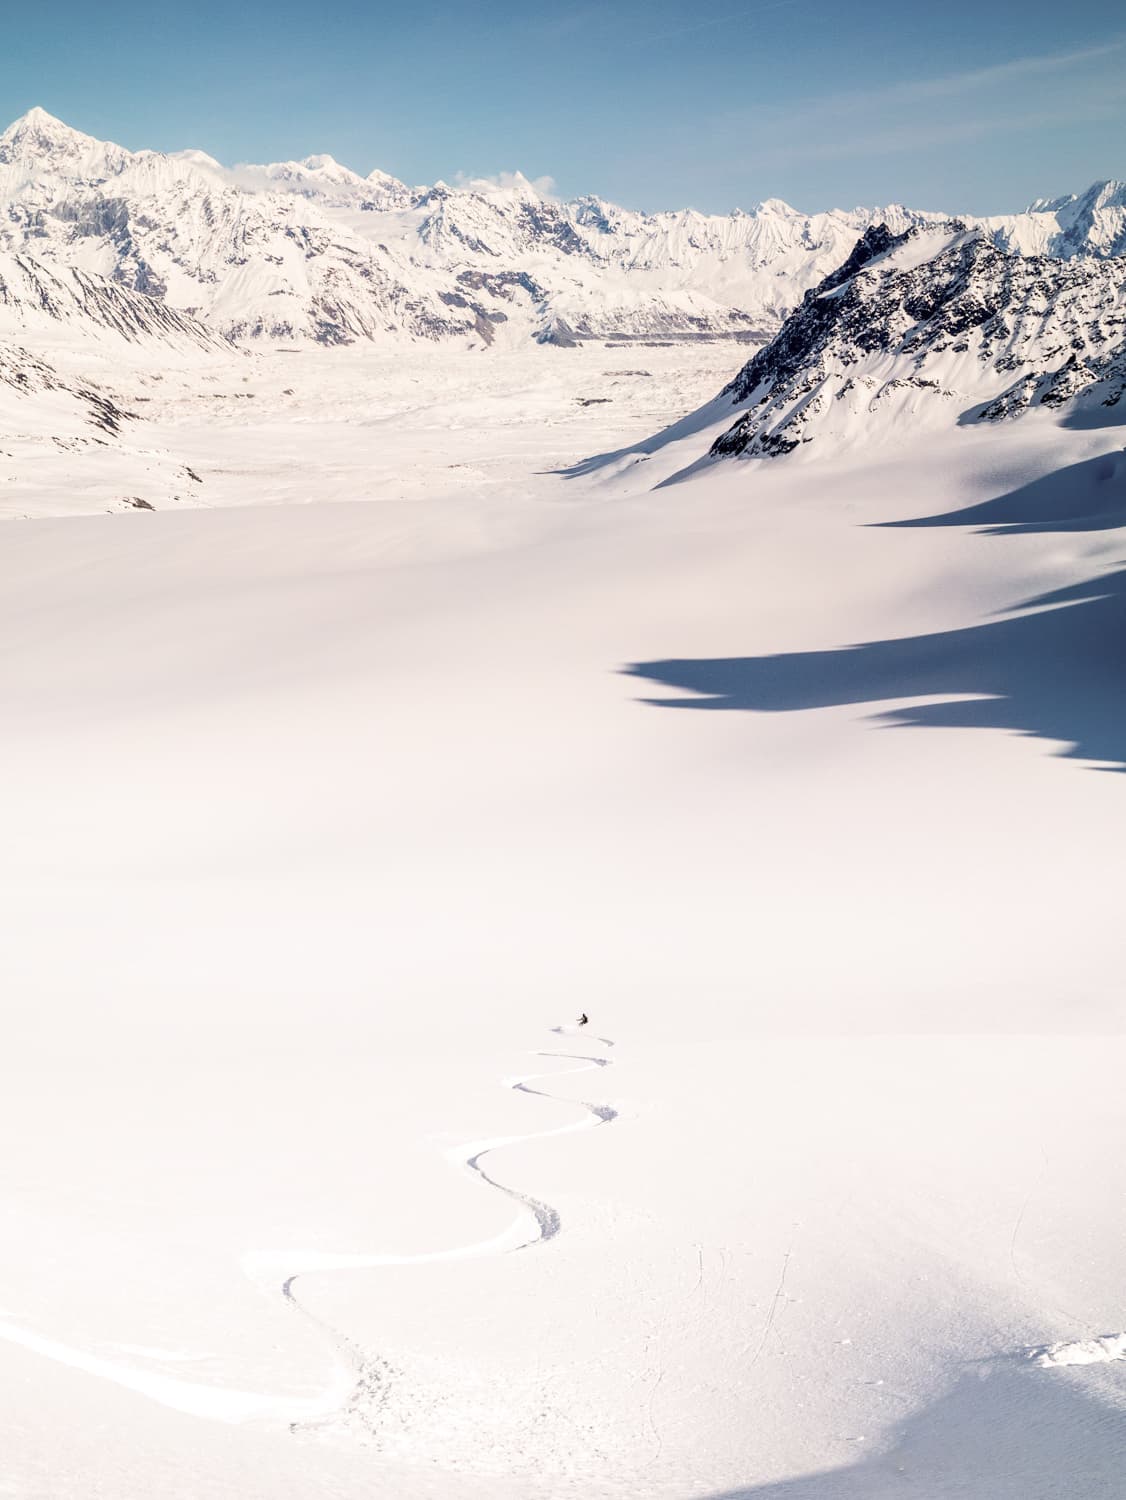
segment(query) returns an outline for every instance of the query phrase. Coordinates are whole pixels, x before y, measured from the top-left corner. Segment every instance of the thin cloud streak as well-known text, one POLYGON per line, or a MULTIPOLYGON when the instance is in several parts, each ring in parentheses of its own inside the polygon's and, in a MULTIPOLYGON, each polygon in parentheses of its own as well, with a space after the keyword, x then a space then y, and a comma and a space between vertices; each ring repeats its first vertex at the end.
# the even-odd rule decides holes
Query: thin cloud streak
POLYGON ((953 120, 918 121, 917 110, 920 101, 970 96, 1030 77, 1082 69, 1118 56, 1126 47, 1126 37, 1117 37, 1101 45, 1052 55, 1031 56, 992 66, 937 78, 907 81, 876 90, 844 92, 779 106, 729 112, 714 118, 711 127, 727 140, 734 134, 744 138, 744 166, 839 160, 854 154, 889 155, 993 135, 1017 133, 1053 124, 1099 121, 1115 117, 1126 97, 1126 85, 1120 73, 1089 84, 1081 95, 1070 95, 1066 116, 1057 108, 1033 110, 1014 108, 1011 96, 953 120), (885 129, 856 130, 857 120, 886 120, 885 129))
MULTIPOLYGON (((1100 45, 1056 54, 1034 55, 987 67, 897 86, 887 93, 897 93, 912 99, 947 97, 985 87, 992 87, 1006 80, 1060 71, 1111 56, 1126 48, 1126 37, 1118 37, 1100 45)), ((856 97, 869 97, 860 92, 856 97)))
MULTIPOLYGON (((960 119, 947 125, 898 129, 893 133, 879 132, 805 145, 785 146, 777 151, 750 157, 751 161, 778 163, 845 159, 859 152, 880 156, 980 139, 992 135, 1024 132, 1062 123, 1065 117, 1059 109, 1013 115, 960 119)), ((1117 98, 1089 101, 1067 111, 1066 120, 1089 122, 1111 119, 1120 113, 1126 94, 1125 85, 1117 98)))

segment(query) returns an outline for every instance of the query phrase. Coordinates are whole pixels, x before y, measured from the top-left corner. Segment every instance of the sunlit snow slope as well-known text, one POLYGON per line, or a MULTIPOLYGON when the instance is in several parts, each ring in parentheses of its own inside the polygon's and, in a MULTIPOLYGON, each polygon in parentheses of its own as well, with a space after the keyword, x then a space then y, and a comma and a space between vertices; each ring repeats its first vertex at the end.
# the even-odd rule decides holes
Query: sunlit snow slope
POLYGON ((1008 424, 956 428, 848 463, 732 462, 654 492, 620 477, 526 474, 523 487, 452 484, 401 500, 37 520, 4 529, 0 683, 5 703, 2 979, 9 1004, 0 1104, 11 1161, 0 1196, 0 1367, 8 1400, 3 1480, 20 1497, 463 1496, 740 1496, 747 1500, 870 1500, 911 1487, 932 1500, 1118 1496, 1123 1452, 1122 1196, 1116 1189, 1123 1119, 1118 872, 1126 820, 1126 727, 1120 686, 1126 492, 1120 428, 1069 428, 1047 407, 1008 424))
MULTIPOLYGON (((569 237, 618 234, 606 206, 544 204, 529 190, 413 190, 318 159, 246 171, 243 187, 209 159, 106 148, 34 111, 0 140, 12 249, 0 269, 0 702, 1 989, 8 1003, 0 1072, 0 1374, 6 1401, 0 1491, 27 1500, 310 1500, 628 1500, 1120 1499, 1126 1446, 1120 877, 1126 822, 1126 478, 1122 271, 1102 196, 1035 209, 1108 236, 1074 257, 961 223, 852 224, 835 263, 803 262, 808 291, 744 368, 730 341, 589 340, 543 351, 550 297, 511 341, 377 345, 381 318, 448 316, 460 339, 484 308, 536 297, 519 279, 441 296, 472 267, 467 223, 501 225, 508 254, 588 263, 569 237), (349 217, 403 227, 361 302, 324 247, 349 217), (281 333, 262 355, 232 348, 217 331, 281 333), (200 245, 235 269, 208 282, 200 245)), ((732 252, 724 226, 666 226, 732 252)), ((353 270, 376 252, 356 229, 353 270)))

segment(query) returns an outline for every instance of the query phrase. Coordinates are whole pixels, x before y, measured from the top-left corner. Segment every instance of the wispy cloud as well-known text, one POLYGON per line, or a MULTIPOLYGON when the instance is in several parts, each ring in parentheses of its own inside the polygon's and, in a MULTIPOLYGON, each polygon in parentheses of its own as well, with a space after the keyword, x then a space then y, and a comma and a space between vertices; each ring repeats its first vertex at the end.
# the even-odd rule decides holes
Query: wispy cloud
POLYGON ((1125 83, 1114 97, 1090 98, 1066 109, 1051 108, 999 116, 962 116, 957 119, 899 125, 892 131, 884 129, 827 140, 786 144, 771 153, 771 160, 799 161, 842 160, 861 153, 871 156, 887 155, 979 140, 987 136, 1007 133, 1020 134, 1067 121, 1088 123, 1113 119, 1119 116, 1126 101, 1125 83))
POLYGON ((993 91, 1011 82, 1081 68, 1087 64, 1114 57, 1126 51, 1126 37, 1118 37, 1096 46, 1050 54, 1032 55, 989 66, 927 79, 907 80, 876 91, 853 91, 832 95, 824 103, 829 107, 847 106, 860 102, 878 105, 949 98, 981 91, 993 91))
POLYGON ((542 175, 530 180, 518 171, 511 172, 505 171, 490 175, 471 174, 460 171, 454 175, 454 185, 480 193, 517 191, 530 187, 541 197, 552 198, 556 196, 556 182, 550 175, 542 175))
POLYGON ((715 131, 741 140, 746 164, 846 159, 853 154, 882 155, 967 141, 994 134, 1024 132, 1049 125, 1115 118, 1126 99, 1126 82, 1121 65, 1126 49, 1126 37, 1115 37, 1099 45, 1042 55, 1031 55, 991 66, 928 78, 905 80, 877 89, 845 91, 791 102, 727 112, 711 121, 715 131), (1041 78, 1062 74, 1087 75, 1082 90, 1068 93, 1065 108, 1030 94, 1020 86, 1041 78), (948 103, 952 112, 927 114, 925 105, 948 103))

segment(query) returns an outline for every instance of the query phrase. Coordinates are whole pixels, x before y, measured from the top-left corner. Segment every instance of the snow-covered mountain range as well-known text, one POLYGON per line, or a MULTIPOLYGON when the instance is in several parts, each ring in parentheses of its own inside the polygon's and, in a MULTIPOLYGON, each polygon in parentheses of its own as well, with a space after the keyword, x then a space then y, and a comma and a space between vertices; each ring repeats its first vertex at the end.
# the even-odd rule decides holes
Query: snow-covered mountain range
MULTIPOLYGON (((340 343, 397 338, 456 339, 479 344, 700 337, 765 341, 810 288, 846 259, 858 236, 877 223, 897 234, 942 217, 899 205, 804 215, 776 199, 725 217, 689 211, 644 214, 589 197, 560 203, 517 175, 502 185, 484 182, 412 188, 377 170, 364 178, 328 158, 227 169, 202 152, 133 152, 79 133, 40 109, 33 109, 0 135, 0 249, 148 295, 233 339, 340 343)), ((1126 246, 1126 184, 1104 183, 1077 197, 1035 204, 1026 214, 980 221, 983 230, 1003 248, 1055 256, 1114 255, 1126 246)))
POLYGON ((208 326, 174 308, 166 302, 80 268, 58 263, 50 267, 24 253, 12 255, 0 253, 0 337, 35 335, 41 339, 46 333, 117 336, 134 343, 156 344, 179 350, 201 349, 212 353, 231 348, 228 340, 208 326))
POLYGON ((753 356, 723 394, 744 413, 712 446, 715 455, 777 456, 815 440, 838 448, 908 418, 912 427, 1006 419, 1035 407, 1074 406, 1073 421, 1112 421, 1116 410, 1126 411, 1126 259, 1085 257, 1063 260, 1002 250, 985 231, 954 222, 892 234, 884 225, 867 230, 846 262, 810 293, 772 341, 753 356))

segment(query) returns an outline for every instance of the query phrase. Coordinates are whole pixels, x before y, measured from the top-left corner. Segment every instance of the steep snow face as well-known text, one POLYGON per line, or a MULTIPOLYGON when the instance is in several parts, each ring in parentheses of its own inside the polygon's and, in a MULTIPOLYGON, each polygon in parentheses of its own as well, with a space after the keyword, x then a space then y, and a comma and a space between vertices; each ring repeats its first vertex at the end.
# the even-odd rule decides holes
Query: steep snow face
POLYGON ((207 326, 179 312, 166 303, 115 284, 81 269, 59 266, 52 270, 25 254, 12 256, 0 254, 0 336, 35 336, 39 341, 51 334, 77 343, 91 336, 110 336, 183 350, 225 351, 231 348, 229 342, 207 326))
POLYGON ((815 440, 838 447, 869 440, 907 420, 912 429, 1012 417, 1035 407, 1055 408, 1067 403, 1102 409, 1105 421, 1126 406, 1126 262, 1088 258, 1065 261, 1015 255, 998 248, 984 232, 955 223, 894 235, 882 225, 866 232, 845 264, 810 293, 772 342, 756 354, 723 394, 748 410, 712 447, 716 455, 778 456, 815 440))
POLYGON ((1095 183, 1081 195, 1070 195, 1052 200, 1037 200, 1021 215, 985 219, 981 221, 999 245, 1024 253, 1043 254, 1066 258, 1078 255, 1109 257, 1126 254, 1126 182, 1109 180, 1095 183))

